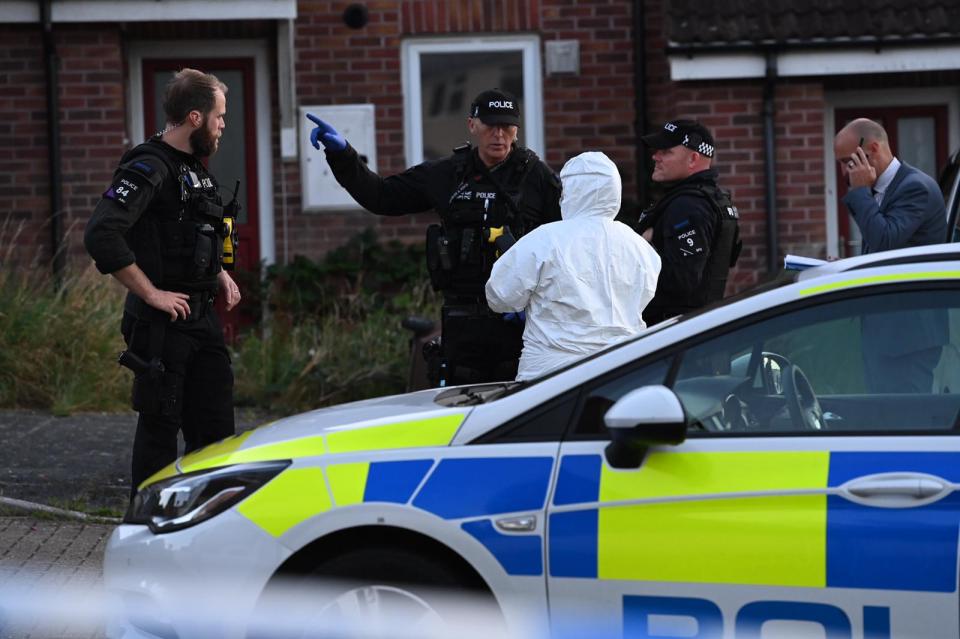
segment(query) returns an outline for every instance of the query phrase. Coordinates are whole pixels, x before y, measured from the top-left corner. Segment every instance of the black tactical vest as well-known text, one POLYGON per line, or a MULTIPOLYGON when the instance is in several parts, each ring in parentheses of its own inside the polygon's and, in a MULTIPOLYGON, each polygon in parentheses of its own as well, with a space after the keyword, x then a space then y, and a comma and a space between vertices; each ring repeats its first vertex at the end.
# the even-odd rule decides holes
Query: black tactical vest
POLYGON ((526 219, 521 208, 522 186, 527 176, 538 160, 534 152, 524 149, 512 153, 502 166, 492 173, 480 165, 480 160, 473 161, 469 145, 456 148, 454 153, 456 187, 446 204, 437 208, 442 224, 429 226, 427 234, 427 263, 433 287, 443 292, 448 303, 467 303, 480 299, 485 307, 484 288, 497 255, 496 245, 488 241, 491 230, 507 226, 516 239, 536 226, 536 221, 526 219))
POLYGON ((652 244, 659 254, 663 254, 663 214, 669 204, 678 197, 684 195, 695 195, 709 202, 716 215, 717 224, 708 259, 703 272, 702 287, 686 296, 683 292, 657 291, 657 304, 676 313, 682 313, 723 298, 730 268, 736 264, 742 248, 742 243, 739 237, 739 212, 730 197, 730 193, 710 181, 701 181, 693 184, 682 185, 671 190, 651 208, 641 213, 636 229, 640 233, 650 227, 654 229, 652 244))
POLYGON ((158 159, 166 166, 166 177, 159 187, 163 192, 163 197, 155 198, 144 214, 147 228, 133 239, 133 250, 138 256, 139 264, 143 255, 152 255, 151 263, 144 269, 159 288, 187 292, 216 290, 218 273, 221 269, 222 251, 224 235, 222 205, 217 182, 199 161, 188 161, 160 145, 147 142, 127 152, 121 160, 121 169, 133 164, 139 159, 148 156, 158 159), (141 246, 147 241, 151 246, 141 246))

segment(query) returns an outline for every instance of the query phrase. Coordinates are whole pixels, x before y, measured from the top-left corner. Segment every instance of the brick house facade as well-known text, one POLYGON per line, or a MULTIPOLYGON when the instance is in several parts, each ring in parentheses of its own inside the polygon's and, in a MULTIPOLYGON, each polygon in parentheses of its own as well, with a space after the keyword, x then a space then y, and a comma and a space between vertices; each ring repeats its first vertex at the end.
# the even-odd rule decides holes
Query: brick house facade
MULTIPOLYGON (((954 39, 939 40, 938 61, 909 64, 877 62, 897 47, 882 49, 863 33, 838 49, 836 60, 849 53, 875 52, 874 60, 837 71, 820 52, 799 45, 818 35, 814 27, 796 33, 777 34, 779 22, 717 33, 695 3, 680 0, 377 0, 365 2, 367 22, 360 29, 344 24, 349 3, 328 0, 235 1, 223 15, 215 4, 186 0, 123 3, 14 1, 0 9, 0 262, 3 266, 49 267, 53 245, 52 190, 60 192, 63 247, 69 262, 83 263, 82 227, 108 182, 119 156, 151 130, 150 75, 166 73, 160 59, 203 62, 230 59, 231 71, 244 81, 228 94, 228 129, 238 130, 237 145, 246 144, 241 168, 257 259, 282 263, 299 254, 316 259, 363 228, 374 226, 382 237, 419 241, 432 214, 383 219, 352 208, 313 210, 304 201, 305 162, 323 162, 307 142, 298 109, 308 105, 373 105, 377 171, 385 176, 402 170, 418 158, 410 156, 410 43, 458 42, 481 47, 511 34, 532 40, 534 65, 523 80, 535 87, 541 110, 523 126, 540 135, 538 152, 558 172, 563 162, 585 149, 603 149, 619 166, 624 182, 624 215, 651 196, 638 137, 671 117, 697 117, 715 132, 722 184, 731 189, 741 212, 745 248, 728 290, 740 290, 765 278, 786 252, 824 257, 845 252, 851 231, 837 212, 831 135, 844 108, 939 109, 935 131, 938 146, 960 147, 960 119, 957 113, 960 60, 954 39), (56 53, 58 162, 52 171, 48 97, 47 53, 56 53), (755 59, 779 55, 781 71, 787 69, 790 55, 818 52, 801 71, 783 72, 771 83, 755 59), (550 42, 579 46, 575 71, 550 71, 550 42), (768 184, 765 109, 772 108, 774 187, 768 184), (230 119, 242 105, 247 123, 230 119), (52 7, 47 31, 41 5, 52 7)), ((875 30, 912 29, 920 34, 903 45, 921 47, 924 24, 875 25, 875 30)), ((720 3, 724 18, 744 18, 737 3, 720 3)), ((779 3, 756 11, 773 15, 779 3)))

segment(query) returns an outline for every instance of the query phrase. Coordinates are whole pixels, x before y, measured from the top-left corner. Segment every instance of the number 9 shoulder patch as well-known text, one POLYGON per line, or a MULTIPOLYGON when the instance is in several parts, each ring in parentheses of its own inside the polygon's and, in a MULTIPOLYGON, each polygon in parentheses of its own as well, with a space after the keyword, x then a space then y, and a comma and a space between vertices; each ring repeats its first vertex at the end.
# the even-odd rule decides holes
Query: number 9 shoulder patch
POLYGON ((690 220, 686 219, 679 223, 674 225, 672 231, 672 236, 674 241, 681 256, 685 258, 696 257, 704 255, 706 251, 706 242, 702 233, 692 225, 690 220))
POLYGON ((124 208, 129 210, 137 204, 144 197, 149 198, 155 188, 159 186, 163 178, 162 173, 156 162, 149 159, 140 158, 131 160, 119 167, 110 186, 103 194, 103 198, 112 200, 124 208))

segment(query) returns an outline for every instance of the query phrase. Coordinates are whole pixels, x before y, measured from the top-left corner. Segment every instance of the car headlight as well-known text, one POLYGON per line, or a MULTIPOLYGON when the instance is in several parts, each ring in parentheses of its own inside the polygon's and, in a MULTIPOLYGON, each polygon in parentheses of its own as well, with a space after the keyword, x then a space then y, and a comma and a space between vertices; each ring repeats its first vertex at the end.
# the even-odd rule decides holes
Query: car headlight
POLYGON ((159 481, 144 488, 133 499, 123 519, 124 523, 148 525, 152 532, 159 534, 183 529, 204 521, 228 509, 254 492, 290 465, 290 460, 249 463, 204 470, 180 475, 159 481))

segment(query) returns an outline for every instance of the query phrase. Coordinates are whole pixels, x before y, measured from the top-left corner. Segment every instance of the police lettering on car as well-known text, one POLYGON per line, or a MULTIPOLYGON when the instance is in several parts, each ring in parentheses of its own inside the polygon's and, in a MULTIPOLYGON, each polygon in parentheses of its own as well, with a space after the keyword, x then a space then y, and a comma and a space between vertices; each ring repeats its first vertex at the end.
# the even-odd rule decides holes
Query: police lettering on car
POLYGON ((533 152, 516 144, 521 115, 517 100, 506 92, 495 89, 481 92, 472 102, 466 122, 474 143, 455 148, 452 155, 416 165, 399 174, 383 178, 369 170, 355 150, 329 124, 309 113, 307 117, 317 124, 310 137, 316 149, 323 143, 327 160, 336 179, 362 207, 378 215, 401 215, 435 210, 441 221, 426 230, 427 265, 434 288, 443 293, 441 341, 427 351, 431 382, 436 386, 514 379, 522 345, 523 325, 491 311, 486 303, 483 290, 494 261, 516 239, 541 224, 559 220, 560 183, 556 176, 533 152))

